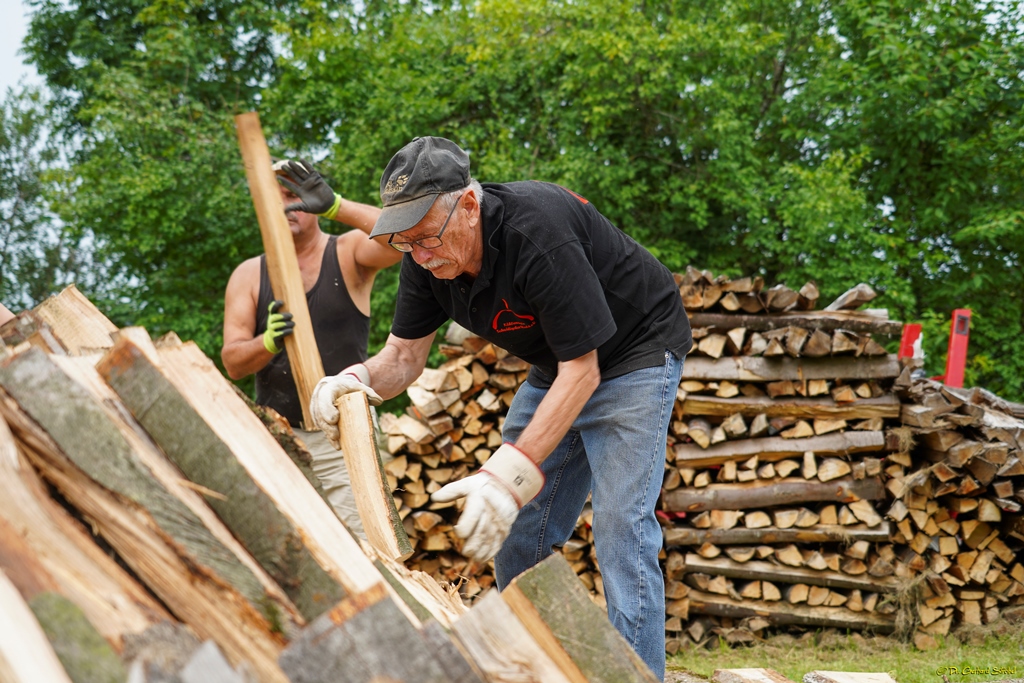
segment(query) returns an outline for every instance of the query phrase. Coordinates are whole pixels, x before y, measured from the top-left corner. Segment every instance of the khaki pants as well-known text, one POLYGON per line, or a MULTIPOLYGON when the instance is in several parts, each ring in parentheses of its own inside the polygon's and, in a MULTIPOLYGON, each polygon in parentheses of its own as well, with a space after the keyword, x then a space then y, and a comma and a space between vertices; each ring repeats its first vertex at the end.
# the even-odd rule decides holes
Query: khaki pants
MULTIPOLYGON (((335 449, 321 431, 306 431, 295 427, 294 432, 303 442, 313 458, 312 469, 319 481, 325 495, 338 517, 342 520, 352 533, 365 540, 366 536, 362 522, 357 509, 349 475, 342 451, 335 449)), ((394 457, 386 451, 386 442, 382 437, 377 424, 376 412, 371 407, 380 456, 384 463, 390 462, 394 457)))

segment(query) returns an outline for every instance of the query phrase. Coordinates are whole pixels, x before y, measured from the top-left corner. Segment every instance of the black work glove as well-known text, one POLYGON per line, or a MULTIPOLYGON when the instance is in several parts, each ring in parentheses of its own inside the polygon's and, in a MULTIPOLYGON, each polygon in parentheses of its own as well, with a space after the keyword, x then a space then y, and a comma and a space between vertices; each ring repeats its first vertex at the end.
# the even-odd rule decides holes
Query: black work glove
POLYGON ((320 215, 333 220, 341 203, 341 196, 334 192, 308 160, 282 160, 273 165, 278 182, 299 197, 301 201, 284 207, 286 212, 299 211, 320 215))

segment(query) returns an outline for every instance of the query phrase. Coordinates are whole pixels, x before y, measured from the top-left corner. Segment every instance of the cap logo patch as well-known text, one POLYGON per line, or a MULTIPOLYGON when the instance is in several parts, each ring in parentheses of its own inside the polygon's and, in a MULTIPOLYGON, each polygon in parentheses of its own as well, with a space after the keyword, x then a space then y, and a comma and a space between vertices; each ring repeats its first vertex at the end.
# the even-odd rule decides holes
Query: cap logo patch
POLYGON ((408 174, 401 174, 403 175, 394 176, 390 179, 385 186, 383 194, 386 199, 391 197, 402 190, 408 182, 409 178, 408 174))

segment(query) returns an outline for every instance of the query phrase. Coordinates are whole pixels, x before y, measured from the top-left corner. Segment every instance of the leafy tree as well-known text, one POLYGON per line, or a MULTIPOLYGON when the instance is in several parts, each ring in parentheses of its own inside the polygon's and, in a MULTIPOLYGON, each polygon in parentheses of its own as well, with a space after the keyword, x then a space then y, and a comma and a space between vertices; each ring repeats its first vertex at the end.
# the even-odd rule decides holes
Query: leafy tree
POLYGON ((8 308, 17 311, 32 306, 81 274, 83 249, 65 234, 49 208, 50 191, 60 177, 57 161, 58 152, 47 137, 48 102, 38 88, 25 87, 18 89, 9 88, 0 104, 0 298, 8 308))

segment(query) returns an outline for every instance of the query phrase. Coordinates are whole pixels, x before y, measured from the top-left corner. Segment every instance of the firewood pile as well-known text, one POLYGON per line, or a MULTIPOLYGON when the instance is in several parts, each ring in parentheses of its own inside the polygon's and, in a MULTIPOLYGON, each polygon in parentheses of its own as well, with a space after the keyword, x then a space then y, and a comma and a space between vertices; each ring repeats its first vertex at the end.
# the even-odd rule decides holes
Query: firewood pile
MULTIPOLYGON (((665 529, 666 651, 697 644, 752 642, 770 627, 835 628, 911 634, 922 648, 957 624, 992 620, 1021 603, 1024 574, 1019 558, 1024 535, 1013 476, 1024 470, 1017 460, 1019 432, 967 426, 964 417, 934 427, 926 418, 963 409, 901 405, 924 389, 880 342, 899 335, 903 327, 883 310, 861 309, 875 294, 862 284, 817 310, 818 290, 812 282, 795 291, 780 284, 766 289, 761 278, 729 279, 691 268, 675 277, 693 329, 694 347, 686 359, 668 438, 662 500, 657 511, 665 529), (945 447, 958 455, 935 461, 945 447)), ((468 604, 493 584, 492 567, 467 564, 451 526, 458 520, 456 507, 431 503, 428 496, 446 483, 473 473, 499 445, 503 417, 529 366, 483 340, 453 327, 440 349, 448 361, 428 371, 410 388, 407 414, 381 416, 395 459, 386 470, 415 553, 405 563, 440 580, 456 582, 468 604)), ((562 552, 597 603, 603 606, 603 590, 586 510, 562 552)), ((1008 420, 1019 407, 1003 402, 1002 417, 1008 420)))
MULTIPOLYGON (((395 681, 414 683, 616 680, 652 683, 655 679, 591 600, 569 565, 558 555, 523 574, 501 595, 492 590, 468 609, 453 587, 403 565, 404 533, 391 545, 356 540, 331 509, 309 467, 310 456, 286 424, 264 410, 261 417, 195 344, 170 335, 153 342, 142 328, 118 329, 73 287, 0 328, 0 646, 0 678, 7 683, 57 683, 86 680, 199 683, 305 683, 395 681)), ((366 426, 363 470, 382 478, 366 396, 354 393, 340 409, 350 441, 361 423, 366 426)), ((386 517, 365 526, 386 533, 391 520, 386 517)))

